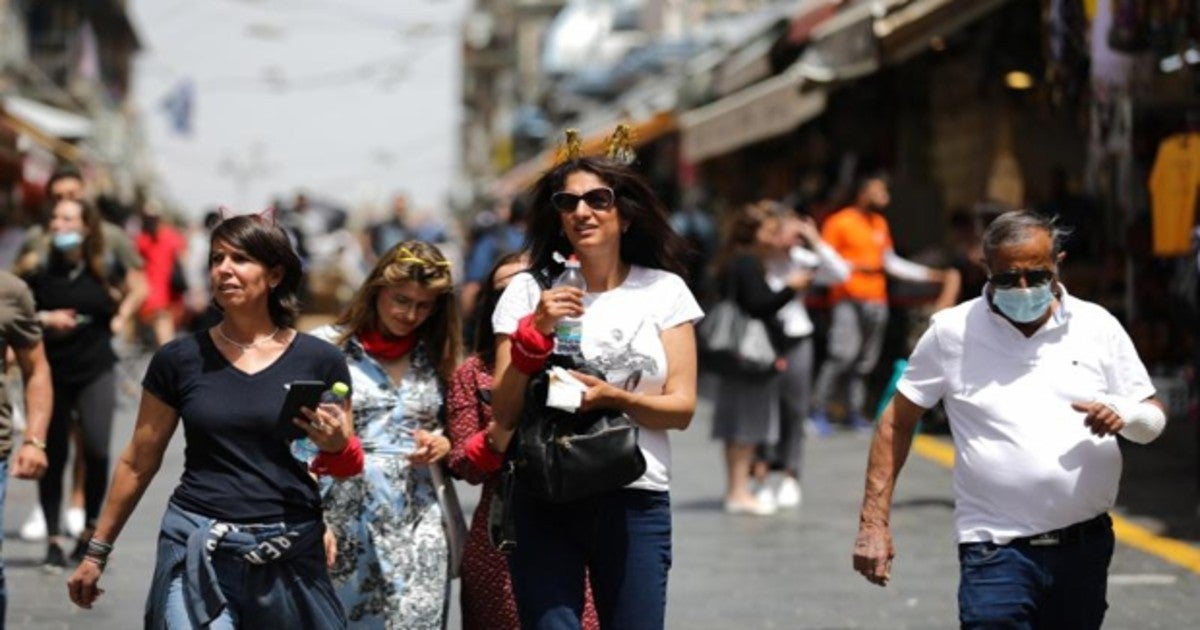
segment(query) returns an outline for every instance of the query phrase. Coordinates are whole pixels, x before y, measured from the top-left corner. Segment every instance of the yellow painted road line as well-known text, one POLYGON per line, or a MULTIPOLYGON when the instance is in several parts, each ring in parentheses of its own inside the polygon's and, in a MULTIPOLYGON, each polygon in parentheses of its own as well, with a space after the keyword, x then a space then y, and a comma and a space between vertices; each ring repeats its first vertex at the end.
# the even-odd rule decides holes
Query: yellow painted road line
POLYGON ((912 449, 920 455, 946 468, 953 468, 955 459, 954 448, 951 444, 943 440, 924 435, 916 435, 913 440, 912 449))
POLYGON ((1118 541, 1147 553, 1158 557, 1196 573, 1200 573, 1200 548, 1178 540, 1157 535, 1115 514, 1112 514, 1114 533, 1118 541))
MULTIPOLYGON (((1158 535, 1116 514, 1111 514, 1115 537, 1121 543, 1155 556, 1196 573, 1200 573, 1200 548, 1178 540, 1158 535)), ((916 435, 913 441, 912 450, 921 456, 946 468, 952 468, 954 463, 954 450, 952 444, 941 439, 923 435, 916 435)))

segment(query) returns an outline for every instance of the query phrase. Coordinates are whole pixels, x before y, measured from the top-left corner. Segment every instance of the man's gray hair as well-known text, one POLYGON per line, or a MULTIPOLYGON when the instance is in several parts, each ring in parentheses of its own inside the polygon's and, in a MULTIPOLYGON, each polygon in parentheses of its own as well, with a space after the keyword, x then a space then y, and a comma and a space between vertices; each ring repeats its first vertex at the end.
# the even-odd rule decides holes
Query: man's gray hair
POLYGON ((985 260, 990 262, 995 252, 1003 248, 1022 243, 1030 237, 1032 230, 1040 230, 1050 236, 1052 244, 1052 256, 1056 261, 1065 240, 1070 235, 1071 229, 1057 226, 1057 217, 1050 217, 1027 210, 1008 211, 1000 215, 989 224, 982 235, 982 244, 985 260))

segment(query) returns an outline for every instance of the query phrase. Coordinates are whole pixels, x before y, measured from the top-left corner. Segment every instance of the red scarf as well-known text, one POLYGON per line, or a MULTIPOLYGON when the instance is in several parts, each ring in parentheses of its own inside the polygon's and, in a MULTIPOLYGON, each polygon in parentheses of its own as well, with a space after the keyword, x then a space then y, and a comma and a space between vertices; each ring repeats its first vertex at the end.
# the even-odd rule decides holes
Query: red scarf
POLYGON ((358 333, 358 338, 366 352, 375 358, 389 361, 399 359, 409 352, 415 344, 416 338, 414 333, 406 336, 397 338, 386 337, 376 329, 368 329, 358 333))

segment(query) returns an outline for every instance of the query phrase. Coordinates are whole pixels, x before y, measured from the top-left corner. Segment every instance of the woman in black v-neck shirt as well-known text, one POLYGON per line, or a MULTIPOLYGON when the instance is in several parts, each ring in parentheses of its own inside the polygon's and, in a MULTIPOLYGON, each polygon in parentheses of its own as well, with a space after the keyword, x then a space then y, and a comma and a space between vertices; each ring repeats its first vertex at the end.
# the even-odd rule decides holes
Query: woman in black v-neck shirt
POLYGON ((115 355, 112 349, 112 321, 118 310, 112 287, 117 280, 104 263, 99 211, 85 201, 63 200, 54 205, 49 226, 50 250, 44 262, 23 277, 31 288, 43 327, 46 355, 51 367, 54 396, 53 412, 47 438, 47 472, 39 481, 39 496, 46 519, 48 539, 45 567, 57 571, 67 566, 59 524, 63 495, 63 476, 68 457, 71 425, 77 419, 81 432, 86 471, 84 484, 87 527, 75 552, 81 555, 88 532, 95 526, 103 500, 109 467, 109 445, 115 405, 115 355))
POLYGON ((210 329, 170 342, 156 352, 148 368, 134 436, 118 462, 110 494, 85 557, 68 584, 72 601, 88 609, 99 596, 98 582, 112 545, 158 468, 171 435, 182 421, 186 441, 184 473, 168 504, 160 532, 156 566, 146 606, 145 627, 345 627, 345 616, 327 573, 320 499, 316 484, 305 465, 291 455, 291 442, 307 435, 324 454, 349 454, 355 445, 348 403, 303 411, 307 422, 278 418, 289 382, 351 383, 347 365, 338 348, 292 329, 299 305, 296 295, 301 279, 300 262, 283 231, 270 216, 251 215, 229 218, 216 227, 211 236, 210 279, 215 302, 224 318, 210 329), (198 561, 187 550, 204 549, 198 561))

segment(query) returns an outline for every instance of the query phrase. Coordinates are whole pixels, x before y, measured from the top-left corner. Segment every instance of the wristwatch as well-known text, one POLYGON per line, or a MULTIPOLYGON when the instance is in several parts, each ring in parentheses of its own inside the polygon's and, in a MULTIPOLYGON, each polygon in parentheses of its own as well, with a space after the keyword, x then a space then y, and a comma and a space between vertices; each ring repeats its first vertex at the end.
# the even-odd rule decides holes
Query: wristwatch
POLYGON ((28 444, 33 446, 41 450, 45 451, 47 447, 46 443, 43 439, 30 436, 24 436, 23 440, 23 444, 28 444))

